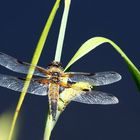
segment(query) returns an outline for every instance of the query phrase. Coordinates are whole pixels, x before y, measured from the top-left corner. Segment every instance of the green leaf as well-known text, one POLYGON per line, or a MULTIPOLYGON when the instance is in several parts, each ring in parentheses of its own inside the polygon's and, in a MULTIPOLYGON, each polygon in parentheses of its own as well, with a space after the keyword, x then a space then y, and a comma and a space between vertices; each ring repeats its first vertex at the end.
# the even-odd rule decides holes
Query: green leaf
POLYGON ((68 19, 69 12, 71 1, 72 0, 65 0, 64 3, 64 9, 62 17, 61 22, 59 33, 58 40, 57 41, 57 45, 55 55, 55 59, 53 60, 60 62, 61 61, 61 57, 63 45, 64 39, 66 28, 67 23, 68 19))
POLYGON ((128 67, 128 68, 132 75, 139 90, 140 92, 140 72, 137 68, 127 56, 118 45, 117 45, 112 41, 106 38, 102 37, 95 37, 93 38, 92 38, 86 41, 79 49, 72 58, 65 68, 65 70, 63 71, 65 71, 74 63, 82 57, 100 45, 104 43, 108 43, 112 45, 112 46, 122 57, 126 63, 128 67))
POLYGON ((25 83, 17 105, 16 110, 14 114, 13 120, 12 123, 10 130, 9 137, 8 135, 8 140, 11 140, 12 138, 13 133, 17 118, 23 102, 28 88, 30 83, 30 81, 34 72, 35 68, 36 67, 32 67, 32 66, 36 66, 38 62, 42 51, 46 40, 51 27, 53 21, 55 16, 61 0, 56 0, 56 1, 51 12, 49 17, 44 28, 39 40, 34 53, 29 70, 28 74, 27 74, 25 83), (30 80, 27 80, 28 79, 30 80))

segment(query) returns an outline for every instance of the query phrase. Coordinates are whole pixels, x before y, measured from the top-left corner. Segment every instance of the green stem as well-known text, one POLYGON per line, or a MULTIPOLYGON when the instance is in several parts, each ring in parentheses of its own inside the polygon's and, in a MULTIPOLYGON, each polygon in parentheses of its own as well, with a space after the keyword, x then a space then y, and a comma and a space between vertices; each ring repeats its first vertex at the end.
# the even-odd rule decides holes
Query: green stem
POLYGON ((49 112, 48 114, 46 124, 44 136, 44 140, 50 140, 51 133, 56 124, 59 117, 62 112, 60 112, 58 111, 56 116, 56 120, 54 121, 52 118, 52 114, 51 116, 49 112))
MULTIPOLYGON (((59 6, 59 4, 61 0, 57 0, 53 8, 47 21, 43 31, 38 42, 36 49, 33 56, 31 64, 32 66, 36 66, 40 57, 42 50, 44 46, 44 44, 46 40, 51 26, 55 16, 57 10, 59 6)), ((12 123, 10 130, 9 137, 8 135, 8 140, 11 140, 12 138, 13 133, 15 126, 19 113, 20 110, 24 100, 26 93, 30 83, 29 78, 31 81, 32 76, 34 72, 35 67, 30 67, 29 70, 28 74, 26 78, 27 79, 29 80, 26 80, 24 86, 19 100, 15 111, 12 123)))
POLYGON ((46 125, 44 136, 44 140, 49 140, 51 135, 52 127, 52 117, 48 111, 48 113, 46 125))
MULTIPOLYGON (((63 14, 60 27, 58 39, 57 44, 55 55, 55 61, 56 61, 60 62, 61 58, 63 45, 64 39, 66 28, 67 22, 69 11, 71 0, 65 0, 65 5, 63 14)), ((52 121, 52 116, 48 113, 46 124, 44 136, 44 140, 50 140, 51 133, 56 124, 59 117, 62 112, 58 111, 57 110, 56 118, 55 122, 53 119, 52 121)))
POLYGON ((63 45, 64 39, 66 28, 67 22, 69 11, 70 6, 71 2, 71 0, 65 0, 65 5, 63 14, 61 22, 61 26, 60 27, 58 39, 57 44, 55 56, 55 61, 61 62, 59 61, 61 61, 61 57, 63 45))

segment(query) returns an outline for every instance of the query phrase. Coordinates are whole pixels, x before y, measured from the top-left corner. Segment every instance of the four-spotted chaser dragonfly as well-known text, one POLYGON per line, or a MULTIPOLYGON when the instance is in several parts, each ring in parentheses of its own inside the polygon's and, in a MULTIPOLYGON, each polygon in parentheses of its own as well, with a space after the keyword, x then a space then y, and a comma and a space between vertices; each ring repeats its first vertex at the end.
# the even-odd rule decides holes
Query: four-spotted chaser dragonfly
MULTIPOLYGON (((43 96, 48 95, 50 109, 50 113, 55 121, 56 114, 58 109, 58 102, 61 101, 65 103, 66 102, 74 101, 89 104, 114 104, 118 103, 118 99, 114 96, 100 91, 96 91, 95 92, 94 87, 113 83, 119 81, 121 78, 120 74, 117 73, 112 71, 106 72, 93 73, 75 72, 64 72, 62 67, 60 63, 58 62, 53 61, 46 69, 38 66, 35 67, 34 78, 32 78, 32 79, 27 92, 32 94, 39 95, 43 96)), ((0 53, 0 65, 1 65, 12 71, 20 73, 27 74, 29 69, 30 65, 29 63, 22 62, 14 58, 3 53, 0 53)), ((5 87, 9 89, 21 92, 25 81, 25 79, 11 76, 3 74, 0 74, 0 86, 5 87)))

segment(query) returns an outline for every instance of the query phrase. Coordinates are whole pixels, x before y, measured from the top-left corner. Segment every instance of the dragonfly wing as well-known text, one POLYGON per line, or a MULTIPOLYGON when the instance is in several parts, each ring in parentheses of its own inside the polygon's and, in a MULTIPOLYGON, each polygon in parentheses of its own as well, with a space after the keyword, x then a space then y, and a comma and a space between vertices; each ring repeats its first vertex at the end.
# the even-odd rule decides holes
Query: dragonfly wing
POLYGON ((101 104, 105 105, 110 104, 117 104, 119 102, 117 98, 114 96, 113 95, 98 91, 96 91, 92 90, 94 91, 90 91, 84 92, 84 91, 80 94, 79 94, 72 99, 72 101, 81 102, 81 103, 90 104, 101 104))
MULTIPOLYGON (((14 71, 15 72, 24 73, 22 74, 27 74, 30 66, 32 66, 28 63, 22 62, 16 59, 15 58, 8 55, 0 52, 0 65, 4 66, 5 67, 10 70, 14 71)), ((36 66, 37 67, 33 66, 31 67, 35 67, 35 70, 34 75, 39 76, 46 77, 46 70, 44 68, 36 66)))
POLYGON ((112 71, 107 71, 109 72, 100 72, 92 74, 93 73, 83 73, 75 72, 71 72, 65 73, 69 75, 68 82, 74 83, 77 82, 85 82, 91 84, 93 86, 97 86, 110 84, 118 81, 121 80, 121 75, 117 73, 112 71))
MULTIPOLYGON (((25 80, 21 78, 17 78, 15 77, 2 74, 0 74, 0 85, 1 87, 5 87, 12 90, 21 92, 24 85, 25 80)), ((27 92, 32 94, 39 95, 44 96, 42 95, 47 95, 47 93, 48 87, 44 85, 42 85, 39 83, 32 80, 31 81, 27 92)))

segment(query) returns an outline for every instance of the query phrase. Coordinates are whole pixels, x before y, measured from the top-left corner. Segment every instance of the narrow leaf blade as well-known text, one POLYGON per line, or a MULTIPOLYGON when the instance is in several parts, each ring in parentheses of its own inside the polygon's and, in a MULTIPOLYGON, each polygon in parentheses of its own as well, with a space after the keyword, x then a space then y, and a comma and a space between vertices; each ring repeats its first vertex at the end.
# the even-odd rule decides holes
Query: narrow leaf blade
POLYGON ((133 78, 140 92, 140 72, 137 68, 127 56, 122 50, 119 46, 112 41, 106 38, 102 37, 95 37, 93 38, 92 38, 86 41, 79 49, 72 58, 65 68, 65 70, 63 71, 65 71, 73 64, 82 57, 100 45, 104 43, 108 43, 112 45, 112 46, 122 57, 126 63, 130 72, 131 72, 133 78))
MULTIPOLYGON (((61 1, 62 0, 56 0, 56 1, 51 12, 49 17, 44 28, 39 40, 34 53, 31 63, 32 66, 36 66, 38 62, 42 51, 46 40, 52 24, 58 8, 61 1)), ((13 133, 17 119, 20 110, 25 97, 27 91, 30 83, 30 81, 34 72, 35 68, 36 67, 30 67, 29 70, 28 74, 27 74, 25 83, 21 94, 17 105, 16 110, 14 114, 13 120, 11 125, 10 132, 8 138, 8 140, 11 140, 12 138, 13 133), (29 80, 29 81, 27 80, 28 78, 29 80)))

